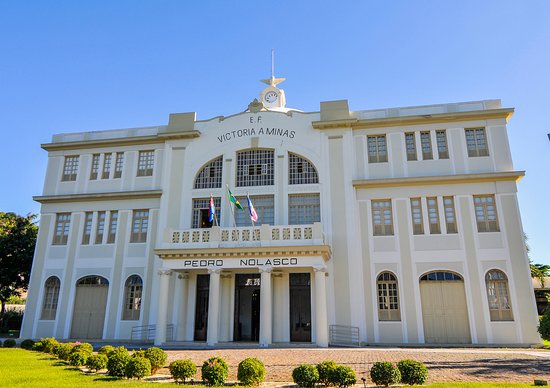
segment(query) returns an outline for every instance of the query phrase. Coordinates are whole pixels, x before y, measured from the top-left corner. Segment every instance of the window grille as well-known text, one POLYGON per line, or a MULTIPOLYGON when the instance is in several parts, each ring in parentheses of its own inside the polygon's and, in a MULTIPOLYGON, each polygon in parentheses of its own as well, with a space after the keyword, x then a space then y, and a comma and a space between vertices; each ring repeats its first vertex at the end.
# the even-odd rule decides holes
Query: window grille
POLYGON ((384 200, 372 200, 371 204, 372 204, 373 233, 375 237, 376 236, 393 235, 393 221, 391 199, 386 199, 384 200))
MULTIPOLYGON (((192 223, 192 228, 207 228, 213 226, 208 220, 210 204, 210 198, 197 198, 193 200, 192 223)), ((221 197, 214 197, 214 203, 216 217, 219 223, 221 219, 220 207, 221 205, 221 197)), ((234 211, 240 211, 239 209, 234 211)))
POLYGON ((105 227, 106 213, 105 211, 101 211, 99 212, 98 213, 98 217, 96 229, 95 244, 102 244, 103 240, 104 231, 105 227))
POLYGON ((93 212, 86 212, 85 215, 85 221, 82 239, 82 244, 85 245, 90 243, 90 238, 92 229, 93 217, 93 212))
POLYGON ((79 156, 66 156, 64 162, 64 166, 63 170, 62 181, 76 181, 78 171, 79 161, 79 156))
POLYGON ((114 174, 113 178, 119 178, 121 177, 124 163, 124 153, 122 152, 118 152, 117 154, 116 152, 115 167, 114 174))
POLYGON ((423 223, 422 207, 420 198, 411 198, 410 203, 411 201, 411 209, 413 228, 413 234, 417 235, 420 234, 424 234, 423 223))
POLYGON ((125 320, 139 320, 141 308, 142 295, 143 283, 141 277, 137 275, 132 275, 126 280, 125 287, 125 292, 123 316, 122 319, 125 320))
POLYGON ((485 276, 490 316, 491 321, 512 321, 513 319, 512 311, 509 294, 508 284, 508 280, 505 274, 501 270, 492 269, 485 276))
POLYGON ((407 160, 409 161, 413 161, 417 160, 416 141, 414 132, 409 132, 411 133, 405 133, 405 139, 407 156, 407 160))
POLYGON ((58 303, 59 294, 60 286, 60 280, 55 276, 50 276, 46 281, 44 285, 43 307, 41 317, 40 319, 45 320, 55 320, 58 303))
POLYGON ((474 196, 474 202, 475 210, 478 232, 498 232, 499 230, 495 199, 494 195, 480 195, 478 196, 474 196))
POLYGON ((476 157, 487 156, 489 155, 487 142, 485 128, 477 128, 473 129, 466 129, 465 131, 468 154, 469 157, 476 157))
POLYGON ((116 238, 116 233, 118 221, 118 212, 116 211, 111 211, 110 214, 109 227, 108 234, 107 243, 114 243, 116 238))
POLYGON ((103 166, 102 175, 102 179, 109 179, 110 172, 111 170, 111 166, 112 154, 108 153, 109 154, 104 154, 103 166))
POLYGON ((369 163, 373 163, 386 162, 388 161, 387 152, 386 139, 386 135, 374 135, 370 136, 367 136, 368 157, 369 163))
POLYGON ((463 281, 463 278, 459 275, 451 272, 439 271, 434 271, 428 273, 424 275, 419 279, 422 281, 463 281))
POLYGON ((438 150, 439 159, 448 159, 449 157, 448 147, 447 142, 446 130, 437 130, 436 133, 436 138, 438 150))
POLYGON ((154 160, 154 150, 149 150, 147 151, 139 151, 138 163, 137 176, 153 176, 154 160))
MULTIPOLYGON (((265 224, 274 225, 274 195, 265 195, 263 196, 249 196, 258 216, 258 221, 254 224, 260 225, 265 224)), ((235 208, 235 220, 237 226, 251 226, 252 224, 249 214, 248 203, 246 197, 238 197, 239 202, 243 205, 244 211, 235 208)))
POLYGON ((377 280, 378 300, 378 315, 380 321, 400 321, 400 314, 397 279, 395 275, 389 272, 384 272, 379 275, 377 280))
POLYGON ((148 227, 149 219, 149 210, 134 210, 133 214, 132 229, 131 237, 130 242, 136 243, 137 242, 146 242, 147 238, 148 227))
POLYGON ((441 232, 439 217, 439 213, 438 206, 437 197, 427 197, 427 204, 428 216, 429 222, 430 234, 440 234, 441 232))
POLYGON ((105 278, 101 276, 93 275, 89 276, 86 276, 82 278, 77 282, 77 286, 107 286, 109 285, 109 281, 105 278))
POLYGON ((320 222, 320 198, 319 194, 294 194, 289 196, 289 225, 295 225, 312 224, 315 222, 320 222))
POLYGON ((314 184, 319 183, 317 171, 313 164, 306 159, 298 155, 289 152, 289 184, 314 184))
POLYGON ((447 232, 448 234, 453 233, 458 233, 457 222, 455 212, 454 197, 443 197, 444 208, 446 225, 447 232))
POLYGON ((59 213, 56 217, 56 221, 53 240, 52 245, 66 245, 68 240, 68 236, 70 227, 70 223, 71 213, 59 213))
POLYGON ((242 151, 237 153, 237 179, 236 186, 241 187, 274 185, 274 151, 267 149, 253 149, 255 150, 242 151))
POLYGON ((93 154, 92 156, 91 171, 90 176, 90 180, 95 180, 98 178, 99 166, 100 158, 100 154, 93 154))
POLYGON ((421 141, 422 155, 423 160, 429 160, 433 159, 431 136, 430 131, 421 131, 420 134, 421 141))
POLYGON ((194 185, 194 189, 215 188, 222 188, 222 182, 223 160, 222 156, 219 157, 209 162, 201 168, 200 172, 197 174, 194 185))

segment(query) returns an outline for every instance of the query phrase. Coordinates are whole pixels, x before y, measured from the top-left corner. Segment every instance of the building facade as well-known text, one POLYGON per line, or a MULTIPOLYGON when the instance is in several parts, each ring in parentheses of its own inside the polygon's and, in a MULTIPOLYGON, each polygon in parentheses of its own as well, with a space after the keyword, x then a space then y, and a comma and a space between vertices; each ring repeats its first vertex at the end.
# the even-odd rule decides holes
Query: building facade
POLYGON ((513 169, 506 124, 514 111, 495 100, 350 112, 346 100, 321 102, 319 112, 304 112, 287 108, 278 77, 263 81, 268 85, 243 113, 197 121, 194 113, 171 114, 166 126, 55 135, 51 143, 41 145, 49 154, 43 195, 34 198, 41 203, 40 228, 21 337, 30 338, 153 340, 156 344, 196 342, 214 346, 223 342, 247 341, 266 347, 276 343, 308 342, 325 347, 340 334, 357 335, 361 344, 540 344, 536 328, 538 324, 515 186, 524 173, 513 169), (259 218, 252 224, 247 195, 259 218))

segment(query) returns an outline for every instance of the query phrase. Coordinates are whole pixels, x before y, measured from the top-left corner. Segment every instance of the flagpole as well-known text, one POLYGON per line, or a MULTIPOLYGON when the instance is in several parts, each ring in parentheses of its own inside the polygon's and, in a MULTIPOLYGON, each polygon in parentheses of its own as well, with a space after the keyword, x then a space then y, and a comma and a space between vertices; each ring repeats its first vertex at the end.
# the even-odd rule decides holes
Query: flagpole
MULTIPOLYGON (((252 225, 252 232, 253 232, 252 236, 252 240, 254 239, 255 231, 255 225, 254 220, 250 217, 252 225)), ((250 213, 250 207, 252 203, 249 197, 249 193, 247 191, 247 196, 249 208, 249 215, 250 213)))
MULTIPOLYGON (((234 205, 231 200, 231 197, 230 199, 230 206, 233 218, 233 227, 236 228, 236 223, 235 214, 234 205)), ((226 186, 229 195, 229 188, 227 183, 226 186)))

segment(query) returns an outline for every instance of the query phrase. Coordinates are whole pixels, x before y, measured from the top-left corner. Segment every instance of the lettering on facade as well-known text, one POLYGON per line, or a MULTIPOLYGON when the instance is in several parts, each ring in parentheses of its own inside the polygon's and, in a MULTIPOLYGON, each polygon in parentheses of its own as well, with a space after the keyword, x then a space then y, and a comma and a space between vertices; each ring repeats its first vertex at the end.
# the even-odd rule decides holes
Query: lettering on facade
MULTIPOLYGON (((253 259, 239 259, 238 263, 236 263, 235 267, 249 267, 272 266, 298 266, 298 258, 287 258, 257 259, 251 258, 253 259)), ((200 260, 183 260, 183 268, 196 268, 219 267, 224 267, 224 260, 220 259, 204 259, 200 260)), ((231 268, 231 265, 226 265, 225 267, 231 268)))
MULTIPOLYGON (((217 137, 218 141, 221 143, 231 140, 244 137, 257 136, 263 135, 264 136, 274 136, 285 137, 291 139, 295 138, 295 132, 296 131, 282 128, 268 127, 252 127, 250 128, 246 128, 235 130, 230 131, 223 134, 217 137)), ((261 123, 261 116, 255 118, 251 117, 249 121, 252 123, 256 122, 261 123)))
POLYGON ((272 259, 240 259, 240 266, 279 266, 283 265, 284 266, 297 265, 297 258, 276 258, 272 259))

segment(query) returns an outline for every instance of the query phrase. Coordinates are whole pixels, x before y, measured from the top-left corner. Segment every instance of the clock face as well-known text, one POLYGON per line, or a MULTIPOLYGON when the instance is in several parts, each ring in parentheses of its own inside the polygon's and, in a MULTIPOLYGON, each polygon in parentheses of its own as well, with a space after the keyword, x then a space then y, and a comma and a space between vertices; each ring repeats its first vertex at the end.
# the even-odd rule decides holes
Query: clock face
POLYGON ((277 92, 273 91, 270 91, 265 94, 264 99, 267 103, 273 103, 277 101, 278 97, 278 96, 277 92))

